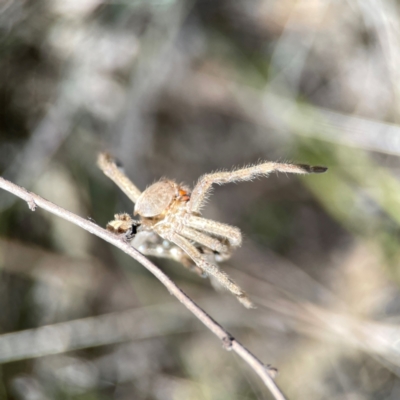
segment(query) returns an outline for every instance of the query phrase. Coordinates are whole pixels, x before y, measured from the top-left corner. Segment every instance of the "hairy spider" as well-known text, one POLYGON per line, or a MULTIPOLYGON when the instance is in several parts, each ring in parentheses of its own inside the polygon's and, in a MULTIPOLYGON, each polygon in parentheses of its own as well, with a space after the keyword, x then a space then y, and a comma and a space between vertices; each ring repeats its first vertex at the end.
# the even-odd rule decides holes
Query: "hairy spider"
POLYGON ((225 171, 208 174, 201 177, 192 191, 186 186, 173 181, 164 179, 153 184, 142 193, 119 168, 111 156, 105 153, 101 153, 98 158, 98 164, 100 168, 130 199, 134 204, 134 214, 139 216, 138 220, 132 219, 129 214, 116 214, 113 221, 108 222, 107 229, 113 232, 123 234, 132 241, 132 245, 146 255, 171 258, 177 260, 187 267, 193 269, 203 276, 212 276, 224 287, 232 293, 246 308, 255 307, 243 290, 224 272, 220 270, 217 263, 229 258, 233 249, 240 246, 242 241, 240 230, 236 227, 200 217, 201 209, 209 195, 213 184, 221 185, 227 183, 251 180, 260 176, 267 176, 274 171, 299 174, 316 173, 322 173, 326 171, 327 167, 270 162, 266 162, 231 171, 225 171))

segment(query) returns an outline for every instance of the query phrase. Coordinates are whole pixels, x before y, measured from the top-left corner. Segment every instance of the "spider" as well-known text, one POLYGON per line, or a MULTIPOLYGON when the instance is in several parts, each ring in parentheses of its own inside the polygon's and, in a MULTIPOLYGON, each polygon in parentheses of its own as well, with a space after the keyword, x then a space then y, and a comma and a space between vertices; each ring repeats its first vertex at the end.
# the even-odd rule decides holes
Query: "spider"
POLYGON ((201 275, 214 277, 220 284, 229 291, 247 308, 253 308, 254 305, 243 290, 223 271, 218 266, 218 262, 226 260, 230 257, 232 250, 240 246, 242 241, 241 231, 236 227, 201 217, 201 210, 210 193, 213 184, 220 185, 233 182, 248 181, 261 176, 267 176, 274 171, 299 174, 322 173, 326 171, 327 167, 271 162, 265 162, 230 171, 224 171, 203 175, 193 189, 172 180, 163 179, 151 185, 142 193, 119 168, 111 156, 106 153, 101 153, 98 158, 98 166, 129 198, 134 204, 134 215, 138 215, 140 219, 133 219, 128 213, 116 214, 113 220, 108 223, 107 229, 118 234, 124 234, 127 239, 132 241, 132 245, 146 255, 171 258, 180 262, 185 266, 194 270, 201 275))

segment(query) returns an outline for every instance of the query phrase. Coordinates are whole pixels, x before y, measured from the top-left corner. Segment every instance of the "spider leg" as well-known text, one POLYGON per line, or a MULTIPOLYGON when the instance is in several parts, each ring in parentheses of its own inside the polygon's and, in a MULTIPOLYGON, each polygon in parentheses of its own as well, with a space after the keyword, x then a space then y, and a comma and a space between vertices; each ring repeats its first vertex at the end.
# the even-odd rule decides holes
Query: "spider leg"
POLYGON ((222 223, 188 214, 185 220, 185 225, 198 230, 221 237, 226 238, 229 242, 232 247, 239 247, 242 242, 242 237, 241 232, 239 228, 222 223))
POLYGON ((98 157, 97 163, 99 167, 107 177, 108 177, 127 195, 130 200, 134 203, 136 202, 141 193, 140 191, 122 171, 117 165, 115 161, 109 154, 105 153, 100 153, 98 157))
POLYGON ((291 164, 272 162, 263 163, 231 171, 223 171, 205 175, 201 177, 192 192, 188 205, 190 213, 198 213, 209 194, 212 185, 216 184, 220 185, 228 183, 252 180, 253 179, 260 176, 267 176, 274 171, 299 174, 318 173, 322 173, 326 171, 327 167, 305 165, 301 164, 291 164))
POLYGON ((184 226, 179 232, 180 235, 195 242, 212 250, 219 253, 228 253, 229 247, 221 242, 221 241, 206 234, 191 228, 184 226))
POLYGON ((226 273, 220 270, 217 266, 212 264, 205 259, 199 252, 194 245, 191 244, 189 240, 185 238, 174 232, 173 232, 168 235, 168 239, 174 243, 178 246, 194 261, 196 265, 210 275, 211 275, 217 279, 219 283, 237 297, 238 301, 242 303, 245 307, 249 308, 253 308, 254 306, 243 290, 232 280, 229 277, 226 273))

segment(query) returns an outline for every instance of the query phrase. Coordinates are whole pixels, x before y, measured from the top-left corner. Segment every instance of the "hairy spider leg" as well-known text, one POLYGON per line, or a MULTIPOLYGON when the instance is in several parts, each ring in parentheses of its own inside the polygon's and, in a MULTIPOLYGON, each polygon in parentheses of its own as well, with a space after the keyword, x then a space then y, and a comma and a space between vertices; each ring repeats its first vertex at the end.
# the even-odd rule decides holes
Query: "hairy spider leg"
POLYGON ((185 219, 185 225, 193 228, 200 231, 221 237, 226 238, 229 242, 232 247, 239 247, 242 242, 242 237, 240 229, 236 227, 204 218, 188 214, 185 219))
POLYGON ((97 163, 99 167, 107 177, 109 177, 128 197, 135 204, 141 193, 141 192, 122 171, 117 165, 115 161, 109 154, 105 153, 100 153, 98 157, 97 163))
POLYGON ((180 235, 197 243, 219 253, 226 253, 229 251, 228 246, 225 245, 219 240, 194 229, 184 226, 179 232, 180 235))
POLYGON ((174 232, 171 232, 168 236, 170 237, 166 238, 171 241, 177 245, 185 251, 185 252, 196 264, 199 267, 209 274, 216 278, 219 283, 237 297, 237 298, 245 307, 250 308, 254 308, 254 304, 250 300, 242 289, 232 280, 229 277, 226 273, 222 271, 216 266, 207 261, 199 252, 194 245, 191 244, 189 240, 185 238, 174 232))
POLYGON ((260 164, 251 166, 231 171, 224 171, 203 175, 199 180, 192 192, 191 197, 188 203, 188 208, 191 213, 199 213, 204 202, 208 197, 212 184, 224 185, 222 184, 251 180, 260 176, 267 176, 274 171, 299 174, 318 173, 322 173, 326 171, 327 167, 314 166, 316 167, 300 164, 291 164, 272 162, 267 162, 260 164))

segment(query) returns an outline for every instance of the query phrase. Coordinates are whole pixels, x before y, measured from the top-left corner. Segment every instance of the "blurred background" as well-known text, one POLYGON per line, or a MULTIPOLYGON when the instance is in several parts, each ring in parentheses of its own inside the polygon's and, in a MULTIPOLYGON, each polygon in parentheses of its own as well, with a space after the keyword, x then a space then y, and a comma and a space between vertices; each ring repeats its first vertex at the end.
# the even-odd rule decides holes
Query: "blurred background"
MULTIPOLYGON (((204 173, 267 160, 289 161, 329 166, 327 174, 300 177, 273 174, 270 178, 216 188, 204 212, 206 217, 241 227, 245 243, 223 267, 256 301, 257 310, 246 310, 228 293, 215 291, 208 280, 200 278, 173 261, 154 260, 181 288, 263 361, 279 368, 278 383, 290 399, 400 399, 400 124, 400 9, 397 1, 259 0, 117 0, 1 0, 0 5, 0 170, 4 177, 104 227, 116 212, 131 212, 133 205, 96 167, 97 152, 107 150, 123 162, 126 172, 141 190, 164 175, 191 185, 204 173)), ((270 395, 253 372, 238 357, 223 350, 220 342, 168 293, 164 287, 140 265, 100 239, 40 209, 32 213, 24 202, 1 190, 0 199, 0 399, 158 400, 179 399, 271 399, 270 395)))

